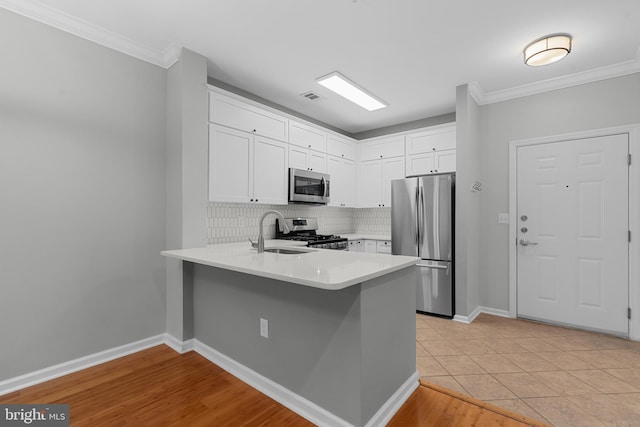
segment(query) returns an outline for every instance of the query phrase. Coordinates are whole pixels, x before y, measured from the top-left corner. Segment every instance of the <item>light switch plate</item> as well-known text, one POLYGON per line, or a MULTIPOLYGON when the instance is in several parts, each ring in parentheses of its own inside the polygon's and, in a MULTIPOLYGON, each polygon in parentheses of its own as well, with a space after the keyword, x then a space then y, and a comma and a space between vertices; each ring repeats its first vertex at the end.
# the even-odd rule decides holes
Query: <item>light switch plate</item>
POLYGON ((509 214, 507 213, 499 213, 498 216, 498 223, 501 224, 508 224, 509 222, 509 214))
POLYGON ((260 318, 260 335, 265 338, 267 338, 269 337, 268 330, 268 320, 266 319, 260 318))

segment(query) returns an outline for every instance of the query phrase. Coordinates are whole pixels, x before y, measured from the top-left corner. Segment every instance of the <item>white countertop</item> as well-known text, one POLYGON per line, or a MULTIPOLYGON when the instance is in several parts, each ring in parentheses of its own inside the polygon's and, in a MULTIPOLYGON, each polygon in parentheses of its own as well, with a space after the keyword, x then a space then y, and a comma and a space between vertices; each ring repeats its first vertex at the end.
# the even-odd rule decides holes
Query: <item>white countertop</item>
MULTIPOLYGON (((226 244, 210 245, 206 247, 163 251, 162 255, 182 260, 298 284, 328 290, 339 290, 416 264, 421 259, 414 257, 354 252, 324 249, 313 249, 309 248, 310 252, 296 255, 271 253, 267 252, 259 254, 248 242, 226 244)), ((300 246, 306 243, 280 240, 267 240, 264 248, 300 246)))
POLYGON ((365 234, 360 233, 356 234, 341 234, 340 237, 344 237, 348 239, 349 240, 383 240, 390 241, 391 239, 391 235, 383 235, 365 234))

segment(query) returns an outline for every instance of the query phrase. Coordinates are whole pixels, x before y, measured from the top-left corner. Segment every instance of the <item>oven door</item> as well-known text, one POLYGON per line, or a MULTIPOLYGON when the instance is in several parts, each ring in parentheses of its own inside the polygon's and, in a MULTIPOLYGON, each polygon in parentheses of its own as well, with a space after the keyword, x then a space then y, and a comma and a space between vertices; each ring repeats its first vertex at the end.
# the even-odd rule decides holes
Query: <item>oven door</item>
POLYGON ((296 203, 327 204, 330 199, 330 184, 329 175, 317 172, 302 170, 300 169, 290 168, 289 181, 289 203, 296 203))

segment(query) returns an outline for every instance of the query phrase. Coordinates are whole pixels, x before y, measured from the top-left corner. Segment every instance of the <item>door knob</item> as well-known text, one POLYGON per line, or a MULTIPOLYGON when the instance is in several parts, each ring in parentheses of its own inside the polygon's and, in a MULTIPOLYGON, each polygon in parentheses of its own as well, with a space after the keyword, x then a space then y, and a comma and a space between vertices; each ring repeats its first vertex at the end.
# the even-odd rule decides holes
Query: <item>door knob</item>
POLYGON ((524 238, 520 240, 520 243, 522 246, 537 245, 539 244, 536 242, 531 242, 524 238))

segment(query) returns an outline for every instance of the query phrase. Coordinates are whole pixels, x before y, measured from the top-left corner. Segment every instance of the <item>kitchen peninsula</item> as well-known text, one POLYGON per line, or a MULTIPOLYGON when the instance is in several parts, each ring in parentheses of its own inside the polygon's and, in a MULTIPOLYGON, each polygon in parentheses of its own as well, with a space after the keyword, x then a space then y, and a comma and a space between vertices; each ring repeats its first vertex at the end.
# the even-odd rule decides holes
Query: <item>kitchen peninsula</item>
MULTIPOLYGON (((193 325, 195 350, 254 387, 319 425, 346 426, 384 425, 418 385, 415 358, 415 291, 417 258, 319 249, 297 254, 259 253, 247 242, 180 250, 164 251, 163 255, 183 261, 184 284, 193 290, 193 325)), ((266 242, 267 249, 277 246, 295 248, 295 242, 271 240, 266 242)))

